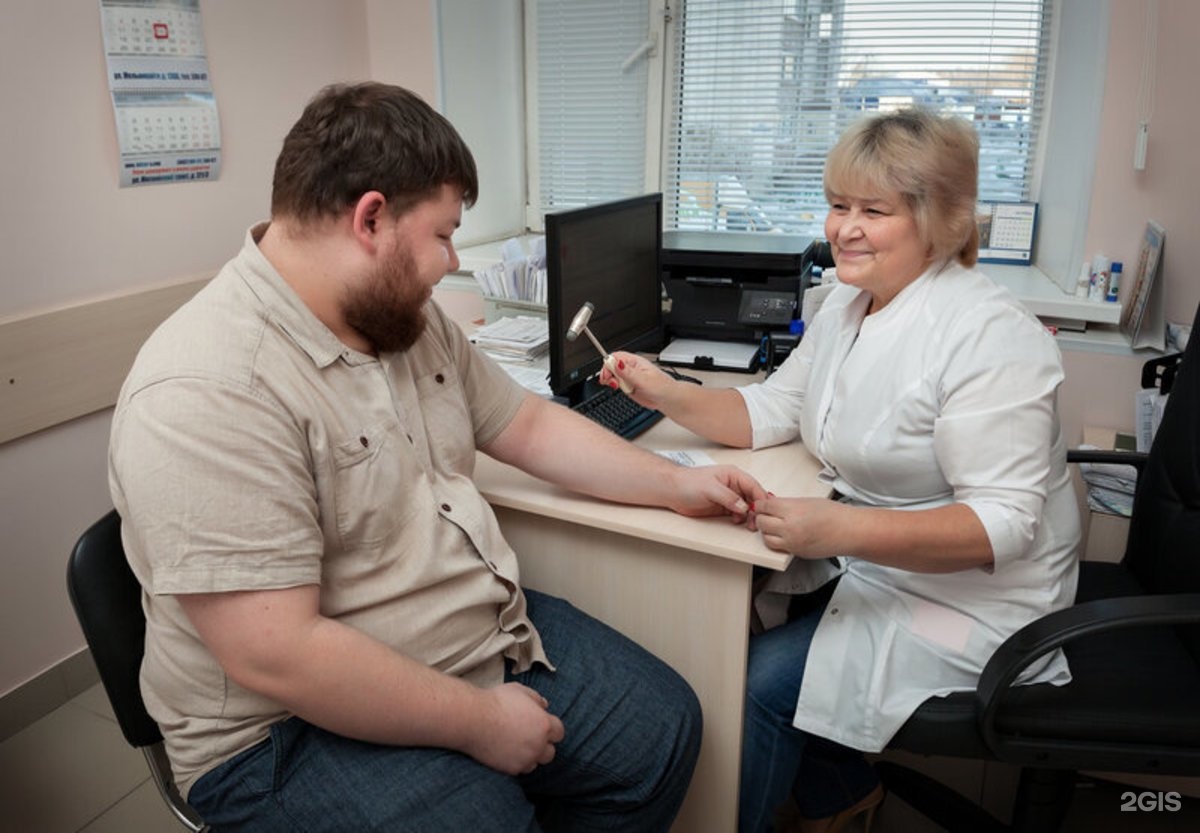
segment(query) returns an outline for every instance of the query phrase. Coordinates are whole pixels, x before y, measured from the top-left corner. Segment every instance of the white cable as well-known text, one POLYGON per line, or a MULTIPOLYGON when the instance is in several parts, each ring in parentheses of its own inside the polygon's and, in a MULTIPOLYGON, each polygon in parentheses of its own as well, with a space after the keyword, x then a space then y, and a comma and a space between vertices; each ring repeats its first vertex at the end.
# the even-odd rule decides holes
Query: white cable
POLYGON ((1154 104, 1154 92, 1156 71, 1157 43, 1158 0, 1145 0, 1145 25, 1142 58, 1135 111, 1137 120, 1135 140, 1134 161, 1135 170, 1144 170, 1148 143, 1148 132, 1154 104))

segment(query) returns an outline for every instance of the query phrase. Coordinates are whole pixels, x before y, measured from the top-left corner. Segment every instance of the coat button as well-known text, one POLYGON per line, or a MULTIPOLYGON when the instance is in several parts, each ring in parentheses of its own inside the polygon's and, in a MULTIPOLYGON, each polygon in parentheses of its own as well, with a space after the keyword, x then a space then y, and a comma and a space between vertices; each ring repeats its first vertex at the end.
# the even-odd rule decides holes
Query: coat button
POLYGON ((451 510, 451 506, 447 503, 442 503, 440 508, 445 512, 450 512, 451 510))
POLYGON ((360 436, 359 439, 360 444, 365 448, 369 446, 369 442, 367 436, 360 436))
POLYGON ((436 382, 440 384, 444 383, 445 379, 444 375, 442 373, 438 373, 434 377, 436 382))
POLYGON ((830 615, 835 616, 839 613, 839 609, 835 607, 830 609, 830 615))

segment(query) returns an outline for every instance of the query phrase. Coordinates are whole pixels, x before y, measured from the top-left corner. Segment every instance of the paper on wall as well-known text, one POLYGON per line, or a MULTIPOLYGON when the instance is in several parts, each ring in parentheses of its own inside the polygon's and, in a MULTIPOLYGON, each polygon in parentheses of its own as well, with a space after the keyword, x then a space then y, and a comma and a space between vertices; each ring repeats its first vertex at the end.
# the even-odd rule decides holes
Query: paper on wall
POLYGON ((215 180, 219 176, 221 161, 220 123, 211 84, 198 0, 100 0, 102 30, 120 157, 120 187, 177 182, 215 180))

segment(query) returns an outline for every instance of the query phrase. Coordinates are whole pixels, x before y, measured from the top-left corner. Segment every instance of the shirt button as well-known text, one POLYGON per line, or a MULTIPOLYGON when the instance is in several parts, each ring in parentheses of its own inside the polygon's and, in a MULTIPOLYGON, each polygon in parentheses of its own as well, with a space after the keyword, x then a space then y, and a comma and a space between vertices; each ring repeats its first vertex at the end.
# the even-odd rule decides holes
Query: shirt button
POLYGON ((835 616, 839 613, 839 609, 835 607, 830 609, 830 614, 831 616, 835 616))
POLYGON ((359 439, 360 444, 365 448, 369 446, 369 442, 367 436, 360 436, 359 439))
POLYGON ((440 508, 445 512, 450 512, 451 510, 451 506, 447 503, 442 503, 440 508))
POLYGON ((434 377, 436 382, 440 384, 444 383, 445 379, 444 374, 438 373, 434 377))

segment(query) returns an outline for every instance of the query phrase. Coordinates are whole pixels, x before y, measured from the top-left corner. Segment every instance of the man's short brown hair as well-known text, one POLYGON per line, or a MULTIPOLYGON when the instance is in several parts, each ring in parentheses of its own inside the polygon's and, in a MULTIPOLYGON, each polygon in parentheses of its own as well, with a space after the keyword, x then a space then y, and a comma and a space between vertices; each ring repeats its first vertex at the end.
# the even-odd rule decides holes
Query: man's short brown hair
POLYGON ((288 217, 303 221, 335 216, 353 206, 363 194, 374 190, 384 194, 396 215, 432 196, 446 183, 460 188, 465 206, 473 205, 478 193, 477 172, 472 154, 454 127, 420 97, 401 87, 373 82, 349 85, 336 83, 323 89, 311 100, 285 139, 274 172, 271 211, 273 217, 288 217))

